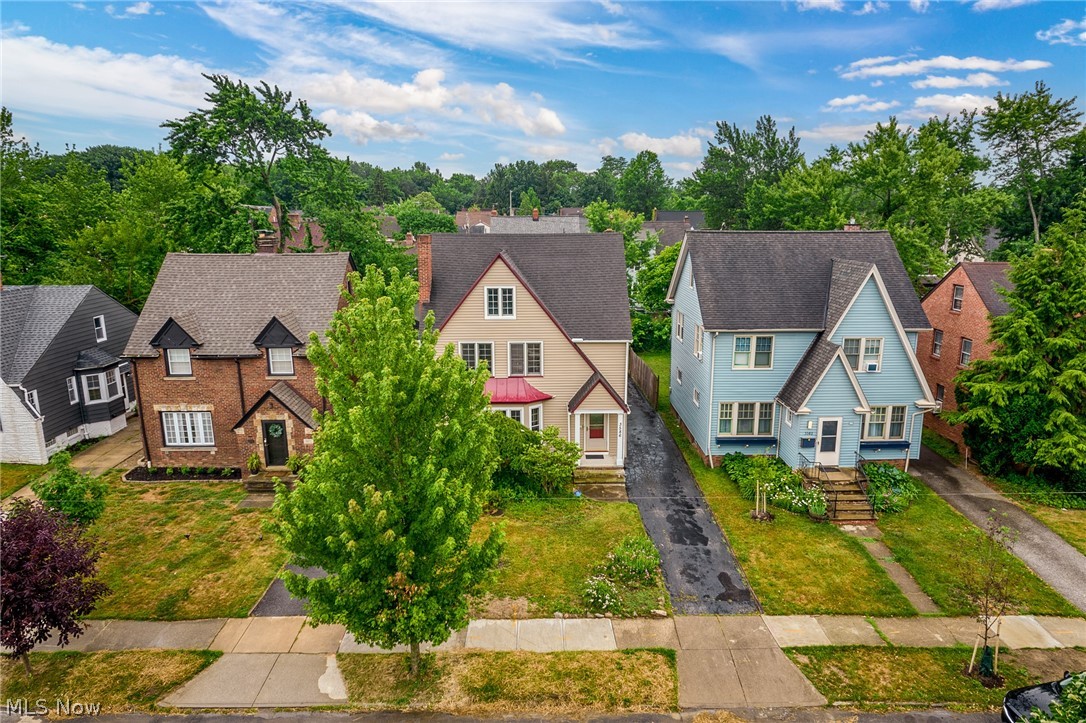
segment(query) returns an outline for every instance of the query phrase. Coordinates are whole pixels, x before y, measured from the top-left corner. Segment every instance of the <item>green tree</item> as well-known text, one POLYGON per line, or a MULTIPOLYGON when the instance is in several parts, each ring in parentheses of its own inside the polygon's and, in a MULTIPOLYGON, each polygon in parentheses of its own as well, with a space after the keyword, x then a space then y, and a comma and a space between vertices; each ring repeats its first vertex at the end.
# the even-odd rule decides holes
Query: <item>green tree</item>
POLYGON ((584 207, 584 215, 592 232, 614 231, 623 234, 626 265, 628 269, 637 271, 648 259, 651 251, 657 243, 656 236, 652 235, 643 238, 639 238, 644 219, 642 214, 615 207, 606 202, 598 201, 584 207))
POLYGON ((317 390, 333 410, 319 415, 313 455, 303 480, 292 493, 280 488, 276 499, 277 528, 283 545, 299 564, 320 566, 329 576, 314 580, 284 572, 285 585, 294 595, 308 599, 308 613, 315 622, 340 623, 357 638, 383 647, 406 643, 410 647, 412 672, 418 674, 421 642, 440 643, 468 620, 467 597, 476 591, 500 556, 502 545, 499 529, 472 541, 472 531, 481 514, 497 461, 484 386, 489 374, 485 369, 469 370, 450 345, 438 356, 433 314, 428 314, 419 333, 414 327, 418 284, 392 268, 387 282, 383 272, 370 265, 364 279, 352 273, 345 294, 346 306, 336 312, 324 342, 312 334, 308 354, 315 368, 317 390))
POLYGON ((1044 245, 1036 247, 1029 256, 1015 259, 1008 275, 1015 288, 1006 294, 1010 312, 992 320, 991 339, 996 347, 989 359, 976 359, 956 380, 966 393, 958 412, 946 415, 951 424, 963 423, 989 437, 1000 440, 1007 461, 1014 455, 1028 455, 1029 466, 1053 469, 1058 475, 1081 475, 1086 469, 1086 313, 1086 192, 1082 192, 1061 223, 1053 225, 1043 237, 1044 245), (1037 425, 1008 425, 1008 410, 1026 402, 1037 425))
POLYGON ((528 216, 532 215, 533 211, 541 209, 541 203, 539 198, 534 189, 530 188, 520 194, 517 210, 517 215, 524 216, 528 216))
MULTIPOLYGON (((305 100, 293 100, 292 94, 263 82, 254 90, 242 81, 233 81, 225 75, 204 75, 214 86, 204 98, 212 107, 195 111, 181 119, 163 123, 162 127, 169 129, 167 137, 173 151, 199 172, 218 163, 232 163, 243 173, 253 175, 262 191, 266 193, 279 219, 286 218, 285 211, 272 183, 275 164, 282 159, 297 157, 309 159, 325 153, 317 141, 330 134, 329 127, 313 116, 305 100)), ((284 235, 277 230, 278 249, 284 249, 284 235)))
POLYGON ((619 205, 647 218, 651 217, 653 211, 661 207, 670 195, 671 181, 666 175, 657 155, 651 151, 641 151, 623 169, 616 188, 619 205))
POLYGON ((649 312, 663 312, 668 310, 669 306, 666 301, 667 293, 674 271, 681 247, 679 243, 663 249, 648 261, 638 273, 634 287, 633 298, 642 309, 649 312))
POLYGON ((105 499, 109 486, 99 478, 81 473, 73 467, 71 454, 63 450, 52 457, 53 471, 47 476, 32 484, 32 489, 44 505, 62 513, 69 519, 83 526, 89 525, 100 516, 105 507, 105 499))
POLYGON ((849 220, 854 205, 853 194, 841 151, 832 145, 825 155, 809 165, 802 160, 782 175, 777 183, 771 184, 759 179, 754 182, 747 192, 746 205, 748 221, 751 228, 767 230, 833 230, 842 228, 849 220))
POLYGON ((1045 189, 1053 170, 1063 162, 1072 148, 1074 135, 1080 131, 1080 111, 1075 110, 1076 97, 1069 100, 1053 98, 1051 91, 1042 81, 1037 81, 1033 91, 1015 95, 996 94, 996 105, 986 108, 979 127, 980 138, 988 144, 997 178, 1005 183, 1026 201, 1032 225, 1032 235, 1035 243, 1041 243, 1041 222, 1046 202, 1045 189))

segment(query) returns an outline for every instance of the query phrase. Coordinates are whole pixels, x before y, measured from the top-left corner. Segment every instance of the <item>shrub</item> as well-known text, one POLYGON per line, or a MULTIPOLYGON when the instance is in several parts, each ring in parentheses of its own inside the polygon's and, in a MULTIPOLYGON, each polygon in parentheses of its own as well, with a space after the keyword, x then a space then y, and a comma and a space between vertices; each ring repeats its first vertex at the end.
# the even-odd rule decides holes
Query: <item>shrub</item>
POLYGON ((47 507, 59 511, 72 520, 82 525, 88 525, 98 518, 104 509, 108 485, 99 478, 80 473, 71 464, 71 454, 67 452, 58 452, 52 459, 54 467, 53 473, 33 484, 32 489, 47 507))
POLYGON ((262 465, 259 456, 254 452, 249 455, 246 461, 246 468, 254 475, 260 471, 262 465))
POLYGON ((669 349, 671 330, 671 321, 670 316, 638 312, 631 315, 632 341, 633 348, 637 351, 661 351, 669 349))
POLYGON ((660 562, 659 554, 651 540, 644 536, 631 536, 622 540, 608 556, 604 572, 613 579, 633 587, 639 587, 652 584, 656 577, 660 562))
POLYGON ((825 496, 821 489, 804 487, 803 478, 780 459, 766 456, 747 456, 739 451, 725 456, 722 461, 722 467, 729 477, 736 483, 743 498, 753 502, 759 482, 765 487, 767 502, 779 508, 800 513, 810 513, 818 516, 826 514, 825 496))
POLYGON ((603 574, 592 575, 586 582, 582 594, 586 605, 590 611, 599 613, 614 612, 619 606, 619 596, 617 588, 614 582, 603 574))
POLYGON ((1031 723, 1080 723, 1086 719, 1086 673, 1081 673, 1073 676, 1069 682, 1063 687, 1061 697, 1050 705, 1050 710, 1046 713, 1035 707, 1031 712, 1028 719, 1031 723))
POLYGON ((496 445, 500 463, 491 480, 496 499, 521 499, 568 493, 572 485, 572 477, 581 453, 576 444, 562 439, 557 428, 549 426, 541 433, 531 431, 518 422, 500 413, 493 413, 493 419, 496 445))
POLYGON ((312 454, 291 454, 286 461, 286 465, 293 475, 300 475, 306 466, 312 460, 312 454))
POLYGON ((1086 483, 1078 484, 1072 479, 1068 479, 1062 484, 1055 483, 1037 475, 1026 475, 1008 471, 1001 478, 1007 488, 1015 496, 1021 496, 1027 501, 1055 508, 1070 509, 1086 509, 1086 483))
POLYGON ((868 477, 867 494, 875 512, 903 512, 920 493, 919 484, 915 478, 893 465, 882 463, 871 463, 864 466, 864 471, 868 477))

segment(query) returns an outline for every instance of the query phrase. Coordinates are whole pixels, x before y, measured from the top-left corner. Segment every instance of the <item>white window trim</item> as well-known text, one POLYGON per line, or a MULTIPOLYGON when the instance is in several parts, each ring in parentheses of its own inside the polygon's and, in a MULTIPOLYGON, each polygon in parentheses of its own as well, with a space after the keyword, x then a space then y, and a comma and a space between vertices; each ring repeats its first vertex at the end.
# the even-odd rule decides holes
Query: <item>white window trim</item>
POLYGON ((107 398, 108 402, 123 396, 123 387, 120 373, 118 368, 113 368, 103 373, 107 398), (111 379, 117 388, 117 393, 112 395, 109 391, 109 386, 111 379))
POLYGON ((681 368, 676 367, 676 382, 678 386, 682 386, 683 382, 683 373, 681 368))
POLYGON ((527 426, 525 423, 525 411, 523 406, 503 406, 499 407, 491 407, 492 411, 503 413, 507 417, 512 418, 510 412, 517 412, 520 416, 520 420, 516 420, 522 425, 527 426))
POLYGON ((704 329, 702 325, 698 324, 695 328, 694 349, 693 354, 697 359, 701 360, 703 356, 703 341, 704 329))
POLYGON ((193 376, 191 351, 187 349, 166 349, 165 351, 167 371, 167 376, 178 377, 189 377, 193 376), (172 360, 170 358, 170 352, 174 351, 178 351, 185 352, 189 368, 189 372, 182 374, 174 373, 172 360))
POLYGON ((119 369, 115 368, 99 373, 82 375, 82 385, 84 394, 85 404, 89 405, 106 403, 124 396, 124 384, 120 374, 119 369), (91 398, 88 381, 91 379, 97 379, 99 384, 99 389, 101 393, 101 398, 97 400, 92 400, 91 398), (111 395, 108 388, 109 378, 113 377, 118 389, 116 394, 111 395))
POLYGON ((789 409, 785 409, 785 422, 787 426, 792 427, 793 425, 794 413, 789 409))
POLYGON ((100 343, 106 341, 108 337, 104 315, 98 315, 92 318, 95 332, 96 342, 100 343), (102 335, 99 338, 99 327, 102 335))
MULTIPOLYGON (((162 426, 164 447, 215 447, 212 411, 171 411, 169 412, 160 412, 160 419, 162 426), (175 420, 181 415, 193 415, 193 419, 203 419, 194 415, 206 415, 211 422, 210 426, 211 436, 210 440, 203 438, 204 427, 202 423, 193 426, 200 431, 201 437, 199 441, 185 442, 175 441, 171 445, 167 431, 167 418, 175 420)), ((179 429, 175 421, 172 428, 176 431, 179 429)))
POLYGON ((973 340, 971 338, 961 337, 959 351, 958 366, 962 368, 966 367, 971 363, 972 359, 973 340), (964 354, 966 341, 969 343, 969 360, 963 363, 962 358, 964 354))
MULTIPOLYGON (((267 347, 268 365, 268 372, 269 376, 294 376, 295 372, 293 353, 292 347, 267 347), (273 364, 272 351, 285 350, 287 353, 286 359, 289 363, 290 367, 289 372, 275 371, 273 364)), ((282 363, 283 360, 278 360, 278 363, 282 363)), ((190 366, 191 364, 191 354, 190 356, 190 366)))
POLYGON ((680 311, 676 311, 675 336, 680 343, 684 343, 684 329, 685 315, 680 311))
POLYGON ((511 341, 507 343, 507 376, 539 377, 544 376, 544 344, 542 340, 526 340, 524 341, 511 341), (540 350, 540 371, 537 373, 528 373, 528 363, 527 344, 539 344, 540 350), (524 373, 514 375, 512 369, 512 357, 511 348, 516 345, 520 345, 524 346, 524 373))
POLYGON ((905 441, 906 437, 906 425, 908 414, 908 405, 878 405, 872 406, 871 411, 863 416, 863 426, 861 430, 861 441, 905 441), (869 435, 869 426, 874 412, 879 409, 885 410, 885 419, 883 423, 883 434, 880 436, 873 436, 869 435), (904 410, 902 418, 902 431, 901 436, 890 436, 890 429, 894 408, 899 408, 904 410))
POLYGON ((764 371, 773 369, 775 362, 775 335, 763 334, 737 334, 733 336, 731 365, 733 370, 755 370, 764 371), (770 357, 770 364, 767 366, 755 366, 756 350, 758 338, 768 338, 771 340, 770 357), (746 338, 751 340, 750 347, 749 356, 747 365, 736 365, 735 361, 737 339, 746 338))
POLYGON ((472 340, 463 340, 458 342, 456 347, 458 355, 463 359, 463 345, 470 345, 474 348, 475 360, 475 365, 474 369, 478 369, 479 359, 479 345, 489 345, 491 349, 491 357, 489 363, 489 370, 492 377, 494 374, 494 365, 495 359, 494 348, 495 346, 493 341, 485 340, 480 341, 472 340))
POLYGON ((533 431, 542 432, 544 427, 543 408, 542 404, 528 405, 527 425, 526 426, 533 431), (539 415, 539 429, 533 429, 532 425, 531 416, 534 411, 538 411, 539 415))
POLYGON ((952 287, 951 305, 950 310, 955 313, 960 313, 964 305, 964 285, 958 284, 954 284, 952 287), (961 291, 961 296, 956 292, 961 291))
POLYGON ((933 329, 933 336, 932 341, 931 356, 935 358, 941 358, 941 353, 945 338, 944 330, 937 329, 933 329))
POLYGON ((37 389, 25 390, 25 401, 39 417, 41 416, 40 405, 37 389))
POLYGON ((715 437, 743 439, 772 436, 776 423, 776 403, 772 401, 727 400, 719 402, 717 408, 715 437), (737 432, 737 417, 739 404, 755 404, 752 432, 749 434, 737 432), (772 410, 770 421, 770 431, 764 435, 758 432, 759 422, 761 418, 761 411, 763 406, 769 406, 772 410), (731 432, 725 433, 720 433, 720 415, 724 405, 731 405, 730 419, 731 423, 731 432))
POLYGON ((70 406, 79 403, 79 397, 78 393, 77 380, 75 376, 71 376, 66 379, 66 386, 70 406))
POLYGON ((850 367, 854 373, 878 373, 882 371, 882 364, 885 347, 885 337, 859 337, 849 336, 842 338, 841 349, 844 353, 844 341, 854 339, 859 341, 858 368, 850 367), (877 369, 869 372, 865 358, 866 346, 868 341, 877 341, 879 342, 879 352, 877 364, 877 369))
POLYGON ((695 386, 692 391, 692 400, 695 407, 700 407, 700 392, 695 386))
POLYGON ((515 286, 488 286, 484 288, 484 319, 516 319, 517 297, 515 286), (513 297, 513 314, 503 314, 502 297, 502 289, 511 289, 513 297), (498 315, 493 315, 489 314, 488 303, 489 294, 492 289, 498 291, 498 315))

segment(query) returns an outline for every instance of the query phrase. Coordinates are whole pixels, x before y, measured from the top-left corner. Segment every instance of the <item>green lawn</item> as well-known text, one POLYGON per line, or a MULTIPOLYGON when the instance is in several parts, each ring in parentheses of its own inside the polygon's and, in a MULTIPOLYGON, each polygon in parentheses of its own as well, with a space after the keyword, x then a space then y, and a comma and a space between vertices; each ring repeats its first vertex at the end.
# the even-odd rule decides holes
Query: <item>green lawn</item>
POLYGON ((809 518, 782 510, 774 510, 777 519, 771 523, 755 522, 748 517, 753 503, 740 497, 736 485, 720 470, 710 470, 701 461, 681 430, 668 406, 669 357, 667 352, 640 354, 660 377, 660 412, 683 453, 754 590, 767 614, 859 614, 903 616, 916 614, 915 609, 858 541, 829 524, 815 522, 809 518))
POLYGON ((258 600, 287 557, 272 536, 263 533, 261 525, 271 511, 236 509, 236 505, 246 494, 239 483, 127 483, 119 481, 117 473, 109 473, 110 489, 104 514, 89 530, 99 540, 102 556, 99 564, 100 578, 112 591, 100 602, 93 616, 103 618, 152 619, 188 619, 218 617, 243 617, 258 600))
MULTIPOLYGON (((486 591, 492 599, 525 599, 529 602, 529 614, 549 617, 555 612, 578 613, 586 609, 580 595, 585 581, 621 540, 633 536, 646 537, 637 508, 632 503, 602 502, 573 497, 512 503, 499 520, 505 525, 506 548, 494 580, 486 591)), ((628 590, 622 595, 623 614, 646 614, 654 608, 667 608, 668 596, 660 575, 655 584, 642 589, 628 590)), ((487 528, 496 518, 483 518, 479 524, 480 529, 487 528)))
POLYGON ((962 457, 957 447, 956 443, 942 436, 933 430, 928 428, 922 428, 922 443, 930 449, 948 461, 959 466, 962 462, 962 457))
POLYGON ((338 655, 338 660, 348 691, 350 706, 368 709, 412 709, 481 716, 525 714, 582 718, 585 714, 662 713, 678 710, 677 681, 674 650, 626 650, 611 652, 570 652, 552 653, 508 652, 462 652, 425 655, 420 680, 410 679, 405 655, 338 655))
POLYGON ((22 662, 5 657, 0 664, 5 699, 26 699, 32 708, 38 699, 44 699, 46 705, 54 709, 58 700, 76 703, 101 705, 101 714, 116 714, 136 712, 160 712, 155 707, 156 701, 197 674, 217 659, 222 653, 211 651, 183 651, 143 650, 131 651, 83 653, 70 651, 30 654, 33 677, 27 678, 22 662))
MULTIPOLYGON (((963 542, 983 533, 978 528, 925 486, 921 485, 921 494, 905 512, 881 517, 878 524, 883 533, 883 541, 893 552, 896 560, 910 572, 922 588, 947 615, 968 615, 970 610, 956 587, 959 572, 963 564, 973 564, 966 556, 967 547, 963 542)), ((1008 553, 1005 557, 1007 565, 1017 570, 1023 580, 1020 613, 1078 616, 1082 613, 1073 607, 1034 574, 1018 559, 1008 553)))
POLYGON ((963 674, 972 650, 966 647, 941 648, 861 647, 818 647, 813 648, 792 648, 785 651, 830 704, 850 702, 861 708, 891 707, 895 704, 945 704, 956 710, 985 710, 998 708, 1007 689, 1027 685, 1033 682, 1026 670, 1002 660, 999 671, 1005 678, 1004 688, 986 689, 977 679, 963 674))
POLYGON ((39 465, 4 463, 0 463, 0 498, 6 498, 24 486, 36 480, 49 469, 49 465, 39 465))
POLYGON ((1060 509, 1034 504, 1020 502, 1021 505, 1031 514, 1065 540, 1084 554, 1086 554, 1086 510, 1078 509, 1060 509))

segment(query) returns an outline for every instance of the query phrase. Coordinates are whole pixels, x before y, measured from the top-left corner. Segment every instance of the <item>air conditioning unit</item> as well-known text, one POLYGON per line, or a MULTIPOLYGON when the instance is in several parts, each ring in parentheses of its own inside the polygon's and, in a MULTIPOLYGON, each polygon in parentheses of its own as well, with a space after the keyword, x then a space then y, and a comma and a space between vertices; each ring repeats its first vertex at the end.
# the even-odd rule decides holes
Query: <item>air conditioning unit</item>
POLYGON ((936 400, 933 410, 933 413, 936 414, 941 413, 943 405, 943 400, 936 400))
POLYGON ((879 369, 879 364, 876 362, 872 362, 867 364, 866 371, 869 372, 877 372, 879 369))

